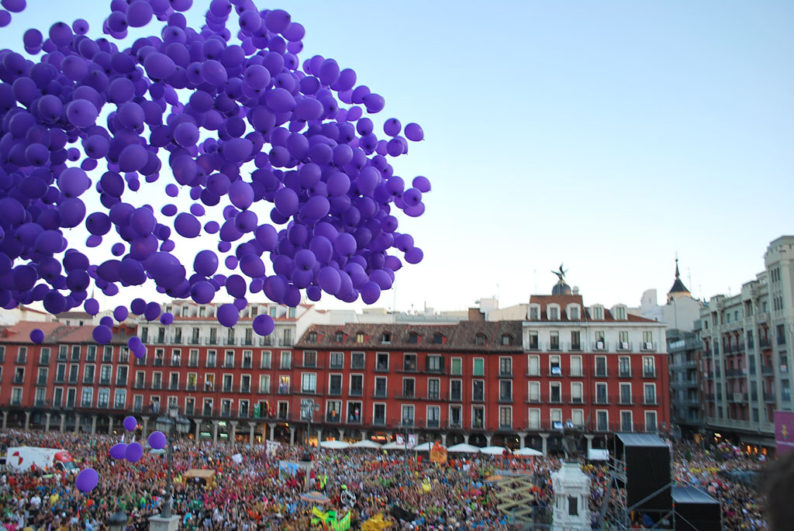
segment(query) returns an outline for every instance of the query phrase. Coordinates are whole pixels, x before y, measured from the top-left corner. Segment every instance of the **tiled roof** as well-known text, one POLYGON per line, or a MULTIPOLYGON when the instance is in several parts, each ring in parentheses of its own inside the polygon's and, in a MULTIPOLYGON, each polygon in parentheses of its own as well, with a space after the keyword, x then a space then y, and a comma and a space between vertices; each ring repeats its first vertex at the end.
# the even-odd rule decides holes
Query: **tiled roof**
POLYGON ((381 350, 402 349, 442 350, 446 351, 473 350, 515 352, 522 352, 522 321, 462 321, 455 324, 443 324, 423 325, 387 323, 383 324, 361 323, 350 323, 342 325, 314 325, 309 327, 296 345, 299 348, 373 348, 381 350), (510 337, 510 344, 501 344, 504 336, 510 337), (342 342, 336 341, 337 332, 343 333, 342 342), (363 333, 364 337, 363 342, 357 342, 358 333, 363 333), (384 334, 390 334, 389 342, 383 343, 384 334), (310 342, 309 336, 316 333, 316 341, 310 342), (436 342, 437 334, 440 334, 441 343, 436 342), (482 336, 482 344, 478 344, 478 336, 482 336))
MULTIPOLYGON (((75 326, 67 326, 58 322, 47 322, 21 321, 14 325, 3 328, 0 332, 0 343, 9 344, 33 344, 30 338, 30 334, 35 328, 43 331, 45 335, 43 343, 49 345, 64 343, 95 343, 92 335, 93 325, 75 326)), ((122 334, 122 328, 115 328, 111 344, 126 344, 130 334, 122 334)))

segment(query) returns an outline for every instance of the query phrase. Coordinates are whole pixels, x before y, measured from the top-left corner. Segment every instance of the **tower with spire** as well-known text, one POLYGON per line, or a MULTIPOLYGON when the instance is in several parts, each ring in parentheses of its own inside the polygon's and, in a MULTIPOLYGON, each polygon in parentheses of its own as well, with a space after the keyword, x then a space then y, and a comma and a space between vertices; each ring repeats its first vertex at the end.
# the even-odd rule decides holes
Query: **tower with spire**
POLYGON ((683 297, 692 297, 690 292, 683 283, 680 278, 680 275, 678 262, 678 258, 676 256, 675 263, 675 279, 673 284, 670 290, 667 295, 667 303, 669 304, 675 299, 683 297))

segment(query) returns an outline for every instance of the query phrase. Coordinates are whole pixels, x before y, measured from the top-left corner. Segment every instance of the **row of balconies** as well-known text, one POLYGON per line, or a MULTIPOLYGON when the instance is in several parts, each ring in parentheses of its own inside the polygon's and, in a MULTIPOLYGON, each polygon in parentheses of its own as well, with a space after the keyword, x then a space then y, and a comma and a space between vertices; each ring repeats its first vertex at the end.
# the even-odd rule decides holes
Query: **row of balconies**
MULTIPOLYGON (((582 343, 560 342, 542 342, 544 343, 529 341, 528 351, 555 351, 576 352, 585 350, 582 343)), ((630 352, 635 351, 634 342, 626 342, 616 341, 613 350, 619 352, 630 352)), ((597 341, 592 344, 592 350, 596 352, 604 352, 609 351, 611 343, 604 341, 597 341)), ((652 342, 639 342, 639 346, 638 350, 641 352, 656 352, 656 345, 652 342)))
POLYGON ((231 340, 227 338, 212 338, 197 336, 178 338, 171 336, 141 339, 147 346, 164 345, 175 346, 252 346, 291 347, 295 343, 291 338, 286 340, 271 336, 260 336, 251 339, 237 338, 231 340))

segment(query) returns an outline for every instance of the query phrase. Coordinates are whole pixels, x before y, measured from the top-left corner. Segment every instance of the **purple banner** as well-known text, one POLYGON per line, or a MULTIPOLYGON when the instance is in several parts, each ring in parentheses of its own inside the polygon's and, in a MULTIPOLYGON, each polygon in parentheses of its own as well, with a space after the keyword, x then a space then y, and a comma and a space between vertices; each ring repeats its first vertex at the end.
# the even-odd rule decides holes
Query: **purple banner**
POLYGON ((776 444, 776 452, 778 456, 794 450, 794 412, 786 411, 774 411, 775 432, 776 444))

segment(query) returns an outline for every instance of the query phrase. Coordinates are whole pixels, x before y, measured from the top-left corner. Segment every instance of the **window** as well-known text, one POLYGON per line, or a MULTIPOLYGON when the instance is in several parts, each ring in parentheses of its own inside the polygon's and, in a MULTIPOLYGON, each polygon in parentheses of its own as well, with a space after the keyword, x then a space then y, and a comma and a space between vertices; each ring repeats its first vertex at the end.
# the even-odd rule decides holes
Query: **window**
POLYGON ((500 429, 512 429, 512 407, 508 406, 500 406, 499 411, 499 425, 500 429))
POLYGON ((189 353, 189 357, 188 366, 193 368, 198 367, 199 352, 198 349, 190 349, 189 353))
POLYGON ((539 350, 539 339, 538 332, 534 331, 530 331, 528 336, 529 342, 528 348, 531 350, 539 350))
POLYGON ((279 377, 279 388, 278 390, 279 394, 286 394, 290 393, 290 375, 283 375, 279 377))
POLYGON ((644 403, 647 405, 656 405, 656 385, 653 383, 645 383, 644 386, 644 403))
POLYGON ((575 404, 579 404, 583 403, 583 384, 580 382, 571 382, 571 402, 575 404))
POLYGON ((584 411, 581 409, 573 409, 571 413, 571 419, 574 426, 584 426, 584 411))
POLYGON ((287 370, 291 369, 291 351, 281 351, 280 356, 280 368, 283 370, 287 370))
POLYGON ((402 424, 405 426, 412 426, 414 423, 414 405, 403 405, 401 408, 401 414, 402 424))
POLYGON ((417 332, 413 331, 410 331, 408 335, 408 343, 411 344, 415 344, 419 343, 419 336, 417 332))
POLYGON ((570 350, 577 351, 581 350, 581 336, 580 331, 576 330, 571 331, 571 339, 570 350))
POLYGON ((56 368, 55 384, 56 383, 62 383, 65 381, 66 365, 64 364, 58 364, 56 368))
POLYGON ((376 371, 382 371, 387 372, 389 369, 389 353, 376 353, 376 371))
POLYGON ((224 368, 234 368, 235 366, 235 351, 231 350, 226 350, 225 353, 224 364, 224 368))
POLYGON ((484 358, 473 358, 473 376, 484 376, 484 358))
POLYGON ((580 309, 578 305, 570 305, 568 308, 568 319, 573 321, 577 321, 580 320, 580 309))
POLYGON ((428 428, 436 428, 440 427, 440 406, 427 406, 426 411, 426 420, 428 428))
POLYGON ((102 365, 100 368, 100 376, 99 381, 100 385, 110 385, 111 381, 112 365, 102 365))
POLYGON ((154 365, 157 366, 162 366, 164 361, 164 349, 160 348, 159 348, 155 350, 155 356, 154 365))
POLYGON ((596 351, 602 351, 606 349, 605 336, 604 331, 596 331, 595 334, 595 347, 594 347, 596 351))
POLYGON ((472 398, 473 401, 484 401, 484 380, 473 380, 472 383, 473 387, 472 398))
POLYGON ((475 342, 474 340, 475 345, 485 345, 486 343, 486 337, 485 335, 481 333, 477 333, 475 336, 475 342))
POLYGON ((631 384, 629 383, 619 383, 620 399, 620 404, 627 405, 631 405, 632 401, 631 384))
POLYGON ((549 368, 551 376, 561 376, 562 374, 561 366, 560 361, 560 357, 555 355, 556 356, 550 356, 549 360, 550 366, 549 368))
POLYGON ((643 331, 642 334, 643 348, 646 350, 653 350, 654 346, 653 339, 653 335, 652 331, 643 331))
POLYGON ((609 430, 608 417, 608 411, 602 410, 598 410, 596 413, 596 430, 601 432, 605 432, 609 430))
POLYGON ((350 396, 363 396, 363 374, 350 374, 350 387, 349 392, 350 396))
POLYGON ((378 425, 386 425, 386 405, 382 403, 377 403, 373 405, 373 424, 378 425))
POLYGON ((229 374, 224 374, 223 377, 223 392, 232 392, 233 390, 233 375, 229 374))
POLYGON ((260 369, 271 369, 271 358, 272 354, 271 351, 263 350, 260 354, 260 369))
POLYGON ((95 365, 86 365, 84 369, 84 373, 83 384, 93 384, 95 375, 95 365))
POLYGON ((629 337, 629 332, 624 330, 618 332, 618 348, 621 350, 630 350, 629 337))
POLYGON ((338 400, 330 400, 326 402, 326 418, 327 422, 339 422, 341 417, 341 407, 342 403, 338 400))
POLYGON ((569 361, 570 359, 570 376, 575 377, 583 377, 582 364, 582 357, 577 355, 574 356, 570 356, 569 361))
POLYGON ((362 406, 361 402, 356 401, 352 401, 347 403, 348 413, 347 422, 356 424, 361 423, 361 411, 362 406))
POLYGON ((472 429, 484 429, 484 406, 472 406, 472 429))
POLYGON ((562 414, 562 410, 558 409, 550 409, 550 420, 552 429, 557 430, 563 430, 562 414))
POLYGON ((501 338, 501 344, 507 346, 512 345, 512 338, 513 337, 508 334, 503 334, 501 338))
POLYGON ((336 331, 334 335, 334 341, 337 343, 343 343, 344 341, 344 332, 342 331, 336 331))
POLYGON ((645 432, 657 432, 657 415, 655 411, 645 411, 645 432))
POLYGON ((626 320, 626 308, 622 306, 618 306, 615 310, 616 310, 616 319, 619 320, 626 320))
POLYGON ((540 376, 540 371, 539 356, 530 355, 528 361, 528 376, 540 376))
POLYGON ((328 394, 332 396, 340 396, 342 393, 342 374, 329 374, 329 379, 328 394))
POLYGON ((619 364, 619 369, 618 374, 620 378, 631 378, 631 371, 630 356, 621 356, 618 358, 619 364))
POLYGON ((568 496, 568 516, 578 516, 578 498, 574 496, 568 496))
POLYGON ((499 380, 499 401, 512 401, 512 380, 499 380))
POLYGON ((547 308, 548 319, 551 321, 558 321, 559 319, 560 309, 559 311, 559 306, 555 305, 549 305, 547 308))
POLYGON ((389 332, 383 332, 380 337, 380 340, 381 344, 390 344, 391 342, 391 333, 389 332))
POLYGON ((340 352, 331 352, 329 356, 329 368, 334 369, 342 369, 344 366, 344 353, 340 352))
POLYGON ((87 350, 86 362, 95 362, 96 360, 96 355, 97 349, 96 345, 88 345, 87 350))
POLYGON ((71 364, 69 368, 69 383, 73 384, 77 384, 78 378, 79 365, 75 364, 71 364))
POLYGON ((551 331, 553 332, 550 332, 550 345, 549 343, 550 350, 560 350, 559 332, 555 331, 551 331))
POLYGON ((362 332, 357 332, 356 335, 356 343, 359 344, 363 344, 365 340, 365 334, 362 332))
POLYGON ((171 366, 178 367, 181 365, 181 349, 173 349, 172 351, 171 362, 171 366))
POLYGON ((317 363, 317 351, 303 351, 303 367, 310 368, 315 368, 317 363))
POLYGON ((417 358, 416 354, 404 354, 403 361, 403 370, 412 372, 417 370, 417 358))
MULTIPOLYGON (((358 370, 363 370, 365 367, 365 352, 353 352, 351 355, 351 369, 358 370)), ((342 366, 344 361, 342 360, 342 366)))
POLYGON ((47 386, 48 374, 48 368, 44 367, 38 368, 38 373, 36 383, 36 385, 43 386, 47 386))
POLYGON ((540 320, 540 306, 539 306, 535 304, 531 304, 529 310, 529 320, 536 320, 534 321, 540 320))
POLYGON ((429 372, 433 372, 437 373, 443 371, 443 357, 436 355, 428 355, 426 359, 426 370, 429 372))
POLYGON ((552 382, 549 384, 550 396, 550 403, 562 403, 561 388, 561 384, 558 382, 552 382))
MULTIPOLYGON (((65 345, 61 345, 59 346, 58 357, 58 361, 66 361, 68 356, 68 347, 65 345)), ((5 347, 2 347, 2 361, 4 361, 5 353, 5 347)))
POLYGON ((217 362, 216 359, 217 354, 215 350, 208 350, 207 353, 206 367, 209 368, 213 368, 215 367, 217 362))
POLYGON ((437 378, 429 378, 428 381, 428 400, 440 400, 440 380, 437 378))
POLYGON ((450 400, 455 401, 462 401, 462 380, 458 379, 450 380, 450 400))
POLYGON ((596 383, 596 404, 608 404, 608 388, 606 383, 596 383))
MULTIPOLYGON (((24 383, 24 379, 25 369, 22 367, 17 367, 15 370, 14 378, 12 382, 16 384, 20 384, 24 383)), ((75 384, 76 382, 76 373, 75 375, 75 384)), ((72 366, 76 368, 78 366, 72 366)))
POLYGON ((595 376, 599 378, 603 378, 607 377, 606 356, 596 356, 595 359, 595 376))
POLYGON ((643 377, 651 378, 655 378, 656 374, 655 367, 655 360, 653 356, 643 356, 643 377))
POLYGON ((540 409, 536 408, 530 408, 529 411, 529 417, 528 421, 530 429, 539 430, 541 427, 541 418, 540 409))
POLYGON ((110 389, 106 388, 99 388, 97 395, 97 407, 101 409, 107 409, 109 405, 110 401, 110 389))
POLYGON ((528 384, 528 390, 529 402, 536 403, 540 402, 540 382, 534 381, 530 381, 528 384))
POLYGON ((227 331, 227 337, 226 344, 229 345, 234 345, 235 343, 235 332, 234 328, 229 328, 227 331))
POLYGON ((114 393, 114 409, 123 409, 126 407, 127 393, 126 389, 116 389, 114 393))
POLYGON ((302 383, 301 388, 302 392, 307 393, 316 393, 316 380, 317 376, 316 373, 302 373, 302 383))
POLYGON ((632 432, 633 430, 632 411, 620 411, 621 421, 621 431, 626 432, 632 432))
POLYGON ((117 370, 116 381, 116 386, 126 386, 127 384, 128 370, 128 366, 118 366, 117 370))
POLYGON ((172 341, 176 344, 181 344, 182 342, 182 329, 177 327, 174 331, 174 341, 172 341))
POLYGON ((143 395, 134 395, 133 410, 135 412, 142 412, 143 406, 143 395))
POLYGON ((375 398, 387 398, 387 377, 375 377, 375 398))
POLYGON ((446 341, 442 333, 437 332, 433 334, 433 338, 432 343, 435 344, 442 344, 446 341))
POLYGON ((500 377, 512 377, 512 358, 508 357, 499 357, 499 373, 500 377))
POLYGON ((462 413, 461 406, 455 405, 449 407, 449 428, 462 428, 462 413))
MULTIPOLYGON (((92 406, 93 400, 93 388, 89 387, 83 387, 81 395, 81 407, 87 408, 92 406)), ((12 400, 13 402, 13 397, 12 400)))
POLYGON ((456 357, 451 359, 451 370, 450 368, 451 375, 462 375, 462 358, 456 357))
POLYGON ((415 395, 415 378, 403 378, 402 383, 402 398, 413 398, 415 395))
MULTIPOLYGON (((80 346, 72 346, 71 362, 72 361, 80 361, 80 346)), ((22 348, 20 348, 20 351, 22 351, 22 348)))

